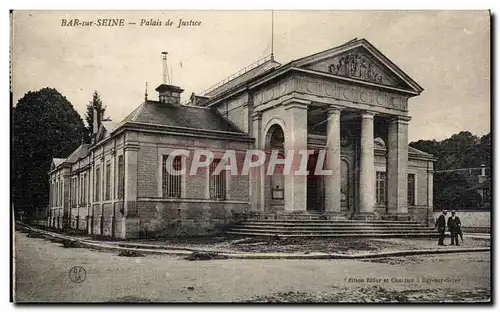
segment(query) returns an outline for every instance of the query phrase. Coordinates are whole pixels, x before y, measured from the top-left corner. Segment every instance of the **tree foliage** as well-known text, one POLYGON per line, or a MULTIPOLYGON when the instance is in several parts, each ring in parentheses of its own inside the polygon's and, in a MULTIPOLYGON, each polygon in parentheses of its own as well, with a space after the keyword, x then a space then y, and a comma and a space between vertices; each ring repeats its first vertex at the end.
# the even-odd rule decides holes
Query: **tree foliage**
POLYGON ((90 136, 92 132, 93 128, 94 109, 98 112, 98 116, 100 116, 105 113, 106 107, 103 103, 98 92, 96 91, 95 90, 92 96, 92 100, 87 104, 86 109, 85 120, 87 124, 86 129, 86 138, 85 138, 87 142, 90 142, 90 136))
MULTIPOLYGON (((491 168, 491 132, 479 138, 466 130, 441 141, 431 140, 420 140, 415 142, 411 142, 410 146, 434 155, 436 159, 434 166, 435 171, 468 168, 478 168, 484 165, 491 168)), ((480 195, 473 187, 478 183, 477 176, 478 170, 471 174, 467 171, 451 171, 449 172, 442 172, 434 174, 434 206, 438 209, 450 209, 471 208, 480 206, 482 201, 480 195)))
POLYGON ((83 137, 84 125, 82 119, 68 100, 55 89, 51 88, 44 88, 38 91, 26 93, 13 109, 13 145, 12 156, 13 174, 12 178, 13 194, 13 203, 16 211, 24 210, 28 216, 33 213, 35 209, 47 207, 49 195, 49 173, 51 162, 53 157, 64 158, 69 156, 71 152, 79 146, 83 137))

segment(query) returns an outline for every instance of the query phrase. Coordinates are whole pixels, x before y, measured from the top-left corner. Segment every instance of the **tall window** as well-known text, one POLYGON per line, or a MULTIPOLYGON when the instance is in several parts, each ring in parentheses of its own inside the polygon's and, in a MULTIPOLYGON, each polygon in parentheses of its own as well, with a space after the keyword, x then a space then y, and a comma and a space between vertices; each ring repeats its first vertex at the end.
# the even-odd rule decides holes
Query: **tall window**
POLYGON ((123 199, 124 194, 125 170, 124 161, 124 157, 125 156, 122 155, 118 156, 118 167, 117 171, 118 175, 117 180, 118 178, 117 185, 118 183, 117 194, 117 198, 119 199, 123 199))
POLYGON ((71 181, 70 193, 71 195, 71 203, 73 207, 75 207, 77 203, 77 195, 76 193, 77 185, 76 181, 77 183, 76 177, 72 177, 70 181, 71 181))
POLYGON ((408 202, 408 205, 415 205, 415 174, 408 174, 408 194, 407 198, 408 202))
POLYGON ((209 174, 210 176, 210 185, 209 189, 210 193, 210 199, 226 199, 226 171, 222 170, 219 174, 215 175, 213 174, 221 160, 219 159, 214 159, 210 166, 209 174))
POLYGON ((384 172, 376 172, 376 203, 379 204, 386 204, 386 173, 384 172))
POLYGON ((85 174, 82 174, 80 177, 80 204, 85 204, 85 174))
POLYGON ((100 181, 101 177, 100 173, 100 169, 99 164, 96 168, 95 173, 95 201, 100 201, 100 181))
POLYGON ((109 160, 106 164, 105 171, 105 200, 110 200, 111 198, 111 194, 110 190, 111 186, 111 174, 110 176, 111 170, 111 166, 109 160))
POLYGON ((85 193, 86 199, 85 203, 87 203, 91 202, 90 191, 91 187, 90 182, 90 173, 85 173, 85 193))
POLYGON ((164 198, 181 198, 182 175, 174 175, 170 174, 171 170, 169 169, 178 170, 182 170, 182 156, 175 156, 173 160, 170 164, 167 161, 169 155, 163 155, 162 162, 162 193, 164 198), (169 165, 172 168, 168 168, 169 165))
POLYGON ((63 197, 64 185, 64 181, 61 181, 59 185, 60 191, 59 196, 60 194, 60 200, 59 205, 62 206, 63 206, 63 197))

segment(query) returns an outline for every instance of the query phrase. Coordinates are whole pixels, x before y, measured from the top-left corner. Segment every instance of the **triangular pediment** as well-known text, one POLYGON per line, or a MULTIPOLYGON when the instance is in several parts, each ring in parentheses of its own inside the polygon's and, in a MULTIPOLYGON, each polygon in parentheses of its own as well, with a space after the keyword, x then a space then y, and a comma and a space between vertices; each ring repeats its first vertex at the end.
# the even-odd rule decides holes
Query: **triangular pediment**
POLYGON ((294 62, 295 67, 326 73, 340 77, 347 78, 379 85, 392 87, 408 91, 418 94, 424 90, 412 79, 407 75, 398 67, 365 39, 351 41, 343 45, 301 59, 294 62))

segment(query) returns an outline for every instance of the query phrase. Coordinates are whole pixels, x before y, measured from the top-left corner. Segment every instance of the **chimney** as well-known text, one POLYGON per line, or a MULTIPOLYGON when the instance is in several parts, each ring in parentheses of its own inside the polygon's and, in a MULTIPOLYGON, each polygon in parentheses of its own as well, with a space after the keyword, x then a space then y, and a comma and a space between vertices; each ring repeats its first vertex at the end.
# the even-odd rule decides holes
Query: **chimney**
POLYGON ((163 80, 162 84, 155 89, 159 94, 159 102, 169 104, 175 106, 180 106, 180 95, 184 90, 177 86, 172 85, 170 78, 168 74, 168 67, 167 58, 168 52, 162 52, 163 76, 163 80))
POLYGON ((158 92, 159 96, 159 102, 168 104, 176 106, 180 106, 180 97, 181 93, 185 90, 177 86, 170 85, 164 84, 159 85, 155 90, 158 92))
POLYGON ((96 109, 94 107, 93 112, 93 129, 92 134, 95 136, 98 131, 99 124, 98 117, 98 113, 96 109))
POLYGON ((209 99, 209 98, 205 96, 201 96, 197 95, 193 92, 191 95, 190 100, 190 104, 194 106, 196 106, 205 107, 209 99))

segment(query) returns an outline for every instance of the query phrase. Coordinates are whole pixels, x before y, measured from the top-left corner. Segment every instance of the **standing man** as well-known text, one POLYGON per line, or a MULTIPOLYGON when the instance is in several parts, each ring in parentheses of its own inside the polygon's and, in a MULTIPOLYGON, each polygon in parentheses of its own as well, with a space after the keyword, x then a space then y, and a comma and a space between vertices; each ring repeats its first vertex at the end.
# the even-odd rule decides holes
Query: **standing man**
POLYGON ((436 221, 435 226, 440 234, 438 242, 438 245, 442 246, 446 246, 444 245, 444 241, 446 226, 446 220, 445 215, 446 217, 447 211, 445 210, 443 210, 441 215, 440 215, 436 221))
POLYGON ((455 211, 451 211, 451 217, 449 217, 447 222, 448 228, 451 234, 451 245, 454 245, 459 246, 458 236, 461 231, 461 222, 458 216, 455 215, 455 211))

